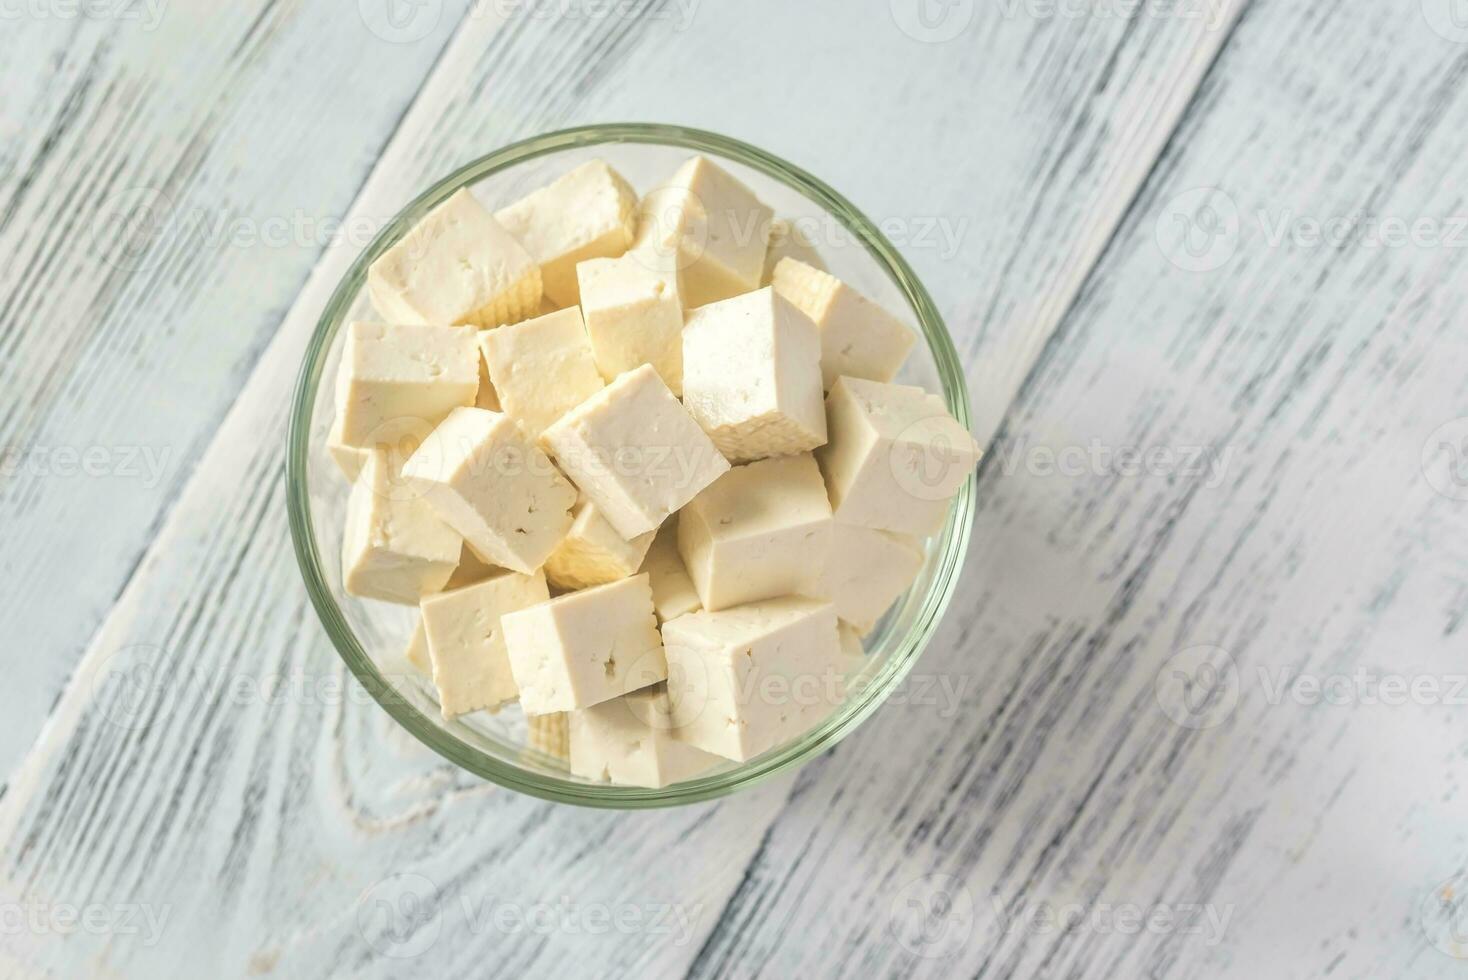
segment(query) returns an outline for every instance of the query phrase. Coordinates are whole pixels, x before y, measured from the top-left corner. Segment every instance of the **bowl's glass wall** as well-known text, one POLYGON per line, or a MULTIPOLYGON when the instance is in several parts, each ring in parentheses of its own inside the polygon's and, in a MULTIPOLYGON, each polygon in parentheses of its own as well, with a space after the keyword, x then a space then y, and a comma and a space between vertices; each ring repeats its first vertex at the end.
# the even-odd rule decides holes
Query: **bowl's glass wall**
POLYGON ((682 802, 718 795, 808 758, 840 737, 881 700, 908 669, 947 598, 966 538, 971 508, 971 480, 959 494, 944 532, 927 543, 928 558, 915 584, 866 639, 868 662, 849 702, 815 730, 751 763, 726 765, 697 780, 656 791, 593 784, 571 776, 561 761, 525 748, 525 720, 517 707, 443 721, 431 682, 408 664, 403 655, 416 615, 415 609, 349 597, 343 591, 339 555, 348 488, 325 446, 334 415, 333 388, 347 321, 377 319, 360 281, 366 265, 430 207, 464 185, 491 209, 498 208, 590 159, 605 158, 643 193, 695 152, 706 154, 741 179, 783 218, 794 222, 818 247, 829 269, 924 333, 898 380, 942 393, 957 416, 967 425, 967 400, 949 341, 929 302, 898 257, 878 254, 886 243, 869 244, 846 222, 862 222, 859 214, 836 214, 815 197, 830 191, 799 187, 801 175, 753 150, 708 134, 643 127, 606 127, 540 138, 477 162, 426 193, 363 256, 325 314, 303 374, 292 430, 292 519, 306 580, 329 633, 355 673, 398 719, 437 750, 485 777, 543 796, 592 805, 643 806, 682 802), (628 140, 682 140, 684 145, 628 140))

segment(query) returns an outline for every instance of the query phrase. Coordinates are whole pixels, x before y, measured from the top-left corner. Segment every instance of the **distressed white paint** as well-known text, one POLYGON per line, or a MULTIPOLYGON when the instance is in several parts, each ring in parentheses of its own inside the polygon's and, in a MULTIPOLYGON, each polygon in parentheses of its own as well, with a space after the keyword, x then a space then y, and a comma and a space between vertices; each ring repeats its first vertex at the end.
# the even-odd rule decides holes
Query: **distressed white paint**
MULTIPOLYGON (((951 318, 983 404, 1009 415, 983 476, 975 546, 959 599, 918 671, 928 678, 823 761, 742 797, 678 812, 624 816, 553 808, 482 785, 428 756, 344 681, 296 582, 279 487, 285 396, 306 337, 351 248, 325 254, 191 475, 0 805, 0 900, 168 906, 156 946, 129 935, 3 935, 3 956, 34 969, 143 977, 214 965, 225 975, 396 975, 401 973, 810 974, 1036 975, 1455 976, 1463 964, 1430 947, 1418 911, 1430 888, 1464 868, 1462 708, 1272 705, 1259 669, 1439 677, 1463 668, 1465 504, 1436 491, 1419 464, 1429 434, 1468 410, 1463 253, 1449 248, 1271 247, 1254 211, 1447 217, 1464 209, 1454 184, 1464 157, 1468 48, 1432 32, 1430 22, 1367 0, 1318 9, 1260 0, 1232 36, 1184 20, 1038 17, 1021 3, 982 7, 954 41, 921 45, 885 17, 819 4, 701 5, 690 21, 494 21, 487 6, 463 23, 354 203, 357 214, 386 215, 429 178, 508 139, 563 123, 631 116, 695 123, 758 141, 823 175, 875 216, 971 218, 954 251, 906 250, 951 318), (993 931, 997 908, 1210 903, 1222 934, 1119 933, 1086 917, 1075 930, 993 931), (205 685, 141 703, 161 711, 143 730, 91 699, 90 677, 135 656, 135 643, 161 648, 205 685), (1240 679, 1238 705, 1213 728, 1177 726, 1155 696, 1203 644, 1226 650, 1240 679), (1221 469, 1128 476, 1099 465, 1057 476, 1036 449, 1091 448, 1215 448, 1221 469), (1225 253, 1169 254, 1178 213, 1198 214, 1196 187, 1222 187, 1244 218, 1231 258, 1212 271, 1186 272, 1225 253), (359 927, 400 887, 438 901, 406 961, 381 956, 359 927), (601 904, 623 924, 596 935, 569 922, 601 904), (272 702, 251 691, 281 675, 312 686, 272 702), (544 934, 512 925, 543 902, 557 927, 544 934), (960 915, 915 920, 942 887, 960 915), (764 71, 735 72, 753 35, 764 71), (1020 399, 1009 398, 1059 324, 1020 399), (1162 157, 1157 154, 1185 103, 1192 108, 1162 157), (1200 91, 1193 90, 1224 39, 1230 42, 1200 91), (672 63, 673 84, 648 68, 672 63)), ((125 569, 147 527, 97 559, 125 569)), ((342 165, 314 176, 340 194, 361 171, 342 165)), ((96 431, 97 408, 70 431, 96 431)), ((180 339, 198 327, 168 319, 180 339)))

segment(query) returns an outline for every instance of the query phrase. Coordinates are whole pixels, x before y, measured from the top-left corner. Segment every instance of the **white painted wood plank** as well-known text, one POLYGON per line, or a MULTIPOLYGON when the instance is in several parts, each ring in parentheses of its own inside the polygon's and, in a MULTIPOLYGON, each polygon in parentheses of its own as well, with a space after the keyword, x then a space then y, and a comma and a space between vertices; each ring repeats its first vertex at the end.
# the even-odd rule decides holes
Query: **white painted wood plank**
MULTIPOLYGON (((314 686, 343 677, 300 593, 286 536, 279 484, 284 394, 314 317, 351 254, 343 248, 318 267, 126 592, 91 645, 78 683, 67 691, 39 746, 0 805, 0 883, 29 907, 56 901, 144 902, 172 916, 155 945, 131 936, 20 936, 10 955, 37 966, 145 975, 206 961, 224 972, 395 974, 405 964, 376 954, 357 924, 385 893, 373 884, 405 874, 425 877, 440 909, 438 938, 406 965, 421 972, 502 967, 514 974, 580 967, 616 974, 672 975, 694 963, 714 924, 709 912, 742 892, 748 858, 770 854, 778 836, 767 828, 789 799, 796 806, 827 782, 831 762, 746 797, 681 812, 622 817, 552 808, 477 785, 408 744, 370 703, 314 686), (629 910, 673 902, 694 915, 694 942, 676 942, 644 920, 624 932, 596 935, 559 925, 548 935, 471 924, 461 901, 557 902, 562 897, 629 910), (140 642, 206 681, 202 695, 144 699, 143 706, 167 705, 143 730, 120 733, 88 695, 90 678, 140 642), (280 676, 309 682, 311 691, 271 703, 217 694, 217 684, 239 677, 252 686, 280 676), (704 859, 671 861, 670 852, 704 859)), ((755 139, 828 175, 876 215, 884 212, 862 195, 894 187, 890 167, 857 188, 803 153, 794 123, 783 144, 737 126, 751 105, 787 106, 791 91, 830 90, 846 112, 878 132, 904 129, 903 152, 940 143, 952 126, 916 110, 946 96, 964 52, 895 44, 908 89, 848 93, 831 78, 867 81, 847 68, 849 50, 892 44, 889 21, 817 18, 805 5, 750 5, 746 21, 733 22, 727 6, 700 15, 685 38, 666 37, 667 23, 615 32, 602 23, 579 35, 560 26, 517 21, 503 28, 471 17, 362 193, 357 211, 388 212, 431 177, 514 136, 563 123, 632 112, 651 86, 635 88, 648 58, 678 42, 716 58, 730 35, 826 37, 830 48, 821 65, 796 60, 793 77, 720 73, 686 76, 687 106, 712 107, 693 121, 755 139), (583 86, 552 86, 546 75, 580 65, 583 86)), ((1145 175, 1150 161, 1124 162, 1136 145, 1094 137, 1128 129, 1106 84, 1118 62, 1155 58, 1131 77, 1133 85, 1185 85, 1212 56, 1196 34, 1128 31, 1124 24, 1065 21, 1030 25, 993 24, 981 35, 1004 65, 1033 73, 1028 83, 997 86, 981 138, 1010 167, 1062 132, 1086 146, 1089 162, 1060 194, 1114 193, 1113 170, 1145 175), (1100 94, 1091 115, 1076 116, 1074 102, 1049 96, 1081 78, 1100 94)), ((929 210, 960 212, 980 186, 982 208, 998 222, 1012 191, 983 183, 985 160, 970 152, 974 172, 944 176, 954 196, 929 210)), ((937 294, 960 295, 966 275, 939 263, 924 271, 937 294)), ((980 224, 967 246, 982 254, 1013 228, 980 224)), ((812 131, 831 126, 828 105, 793 107, 812 131)), ((850 143, 833 142, 819 151, 833 163, 851 156, 850 143)), ((871 796, 874 802, 902 787, 910 765, 871 796)), ((1061 238, 1071 232, 1067 223, 1028 234, 1061 238)), ((770 874, 763 858, 750 868, 755 881, 770 874)))
POLYGON ((0 631, 20 651, 8 664, 6 701, 0 713, 0 780, 28 749, 95 629, 127 580, 326 242, 464 8, 449 3, 435 29, 415 45, 389 44, 336 4, 171 2, 155 3, 105 6, 144 19, 65 16, 67 4, 10 4, 0 34, 0 290, 0 572, 6 585, 0 631))
POLYGON ((1178 137, 1015 411, 982 475, 974 551, 956 607, 919 670, 967 697, 917 687, 805 777, 696 964, 694 975, 1135 976, 1425 978, 1460 976, 1464 962, 1447 954, 1447 924, 1430 916, 1441 884, 1466 870, 1463 622, 1468 611, 1468 355, 1468 238, 1460 173, 1468 148, 1468 46, 1450 43, 1401 9, 1357 0, 1328 7, 1255 3, 1178 137), (1422 227, 1422 244, 1375 248, 1369 239, 1336 245, 1269 239, 1278 222, 1360 215, 1422 227), (1154 472, 1125 473, 1100 452, 1157 450, 1154 472), (1143 928, 1114 914, 1161 905, 1188 916, 1143 928), (1204 662, 1223 668, 1215 708, 1187 712, 1185 691, 1207 703, 1204 662), (1182 454, 1208 447, 1218 465, 1193 471, 1182 454), (1192 220, 1193 252, 1179 251, 1179 218, 1192 220), (1207 213, 1197 187, 1223 190, 1207 213))

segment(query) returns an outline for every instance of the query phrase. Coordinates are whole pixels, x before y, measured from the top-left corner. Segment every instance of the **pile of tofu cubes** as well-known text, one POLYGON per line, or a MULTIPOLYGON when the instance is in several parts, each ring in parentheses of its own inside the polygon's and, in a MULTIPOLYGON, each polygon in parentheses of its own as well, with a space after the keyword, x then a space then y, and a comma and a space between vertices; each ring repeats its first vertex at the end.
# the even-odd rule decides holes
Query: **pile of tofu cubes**
POLYGON ((978 460, 978 446, 933 393, 891 382, 917 338, 909 327, 826 271, 813 247, 727 171, 697 156, 643 198, 605 161, 591 161, 495 213, 464 189, 443 202, 369 268, 369 295, 382 322, 347 325, 328 447, 351 483, 343 543, 343 584, 351 595, 421 608, 407 659, 432 678, 445 719, 519 701, 535 748, 567 756, 572 773, 588 779, 655 788, 694 777, 725 760, 746 761, 812 728, 841 702, 846 679, 862 665, 862 638, 912 582, 924 561, 923 539, 941 528, 951 499, 978 460))

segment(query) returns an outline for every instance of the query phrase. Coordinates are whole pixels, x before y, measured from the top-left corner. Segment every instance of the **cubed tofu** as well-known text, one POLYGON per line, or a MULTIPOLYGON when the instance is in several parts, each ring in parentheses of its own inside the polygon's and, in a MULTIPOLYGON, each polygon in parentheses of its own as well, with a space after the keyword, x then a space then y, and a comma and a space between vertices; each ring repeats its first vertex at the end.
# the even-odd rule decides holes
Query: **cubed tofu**
POLYGON ((658 530, 645 558, 641 570, 649 575, 656 614, 661 623, 701 609, 699 597, 677 548, 677 521, 668 521, 658 530))
POLYGON ((843 657, 845 657, 849 667, 859 669, 865 664, 865 652, 862 639, 862 634, 848 623, 842 622, 838 624, 838 633, 843 657))
POLYGON ((982 453, 970 435, 948 412, 943 400, 918 388, 841 377, 827 397, 828 443, 815 452, 825 478, 836 521, 923 537, 938 531, 947 515, 949 501, 973 471, 982 453))
POLYGON ((508 570, 483 562, 465 542, 462 548, 458 565, 444 587, 446 591, 477 583, 502 574, 508 570))
POLYGON ((511 672, 501 622, 502 615, 546 602, 550 597, 544 576, 507 572, 478 583, 424 598, 420 605, 433 676, 445 720, 480 709, 496 710, 519 695, 511 672))
POLYGON ((773 284, 774 270, 780 261, 787 257, 796 259, 811 267, 824 271, 826 267, 813 241, 795 222, 777 218, 772 222, 761 285, 768 286, 773 284))
POLYGON ((405 485, 393 471, 392 459, 386 450, 372 450, 349 494, 343 538, 343 584, 348 594, 404 604, 417 604, 421 596, 441 590, 459 561, 461 539, 411 487, 405 485))
POLYGON ((808 594, 818 586, 830 547, 832 530, 831 510, 820 471, 811 454, 773 458, 733 468, 697 496, 678 515, 678 549, 705 610, 716 611, 744 603, 792 594, 808 594))
POLYGON ((704 157, 693 157, 666 182, 649 193, 639 205, 639 224, 634 248, 647 247, 675 259, 679 270, 679 287, 685 307, 692 308, 723 300, 759 287, 774 213, 737 179, 704 157))
POLYGON ((658 528, 665 519, 730 468, 727 461, 651 367, 645 365, 619 377, 601 391, 566 414, 542 433, 541 440, 561 467, 623 538, 631 539, 658 528))
POLYGON ((523 246, 465 189, 461 189, 422 219, 402 239, 372 263, 368 273, 368 291, 374 306, 385 319, 403 323, 491 326, 515 322, 537 312, 543 295, 540 268, 523 246))
POLYGON ((395 326, 356 322, 349 324, 337 378, 336 397, 338 416, 334 434, 342 445, 366 449, 398 441, 404 427, 414 427, 420 439, 458 406, 473 406, 478 388, 478 355, 473 328, 433 326, 395 326))
POLYGON ((860 637, 868 634, 891 605, 912 583, 923 564, 924 552, 919 542, 912 537, 835 521, 831 530, 831 546, 824 570, 809 594, 831 601, 843 625, 850 625, 860 637))
POLYGON ((587 336, 580 308, 572 307, 516 324, 480 332, 479 343, 490 379, 504 412, 516 420, 533 440, 551 423, 604 387, 587 336))
POLYGON ((403 472, 441 519, 457 531, 482 560, 526 575, 537 571, 566 534, 571 522, 570 510, 576 499, 575 489, 507 415, 474 408, 459 408, 449 415, 404 465, 403 472))
POLYGON ((657 627, 647 575, 639 575, 613 583, 571 593, 502 617, 513 676, 519 688, 521 706, 528 716, 587 707, 667 679, 667 668, 657 627))
POLYGON ((664 624, 662 631, 669 670, 670 719, 674 736, 700 749, 738 762, 753 758, 802 733, 830 712, 842 696, 844 662, 834 610, 829 604, 799 597, 785 597, 714 612, 698 611, 664 624))
POLYGON ((570 767, 573 774, 590 780, 623 785, 658 788, 693 778, 722 763, 721 759, 674 738, 668 727, 670 708, 665 686, 659 684, 569 714, 570 767))
POLYGON ((655 252, 637 251, 615 259, 599 259, 581 263, 577 268, 585 327, 598 369, 607 382, 644 364, 651 365, 675 394, 682 394, 682 334, 685 312, 678 292, 676 271, 662 266, 655 252))
POLYGON ((522 244, 539 265, 545 296, 559 307, 568 307, 580 304, 576 265, 589 259, 619 257, 630 247, 636 230, 637 195, 628 182, 603 160, 594 160, 584 164, 495 214, 498 221, 522 244))
POLYGON ((605 584, 629 577, 638 572, 654 537, 653 531, 629 540, 622 537, 605 519, 593 502, 583 498, 573 511, 573 520, 567 535, 545 563, 545 574, 552 585, 562 590, 577 590, 605 584))
MULTIPOLYGON (((494 411, 503 411, 498 395, 490 378, 484 356, 483 345, 479 343, 478 356, 479 386, 473 407, 494 411)), ((480 337, 488 331, 478 331, 480 337)))
POLYGON ((359 474, 370 452, 364 448, 347 445, 342 438, 343 426, 343 417, 338 413, 328 434, 327 448, 339 469, 349 482, 354 482, 359 474))
POLYGON ((405 658, 410 665, 422 673, 431 677, 432 669, 423 622, 420 615, 415 625, 404 654, 405 658))
POLYGON ((542 715, 530 715, 526 717, 527 729, 527 743, 530 748, 560 760, 570 760, 569 712, 557 712, 542 715))
POLYGON ((684 405, 727 459, 737 462, 809 451, 826 442, 826 423, 822 388, 820 340, 812 321, 769 287, 690 311, 683 334, 684 360, 684 405))
POLYGON ((820 332, 824 386, 829 390, 838 377, 845 376, 887 382, 896 376, 916 341, 915 333, 894 316, 834 276, 799 259, 786 257, 775 267, 772 280, 774 288, 809 317, 820 332))

